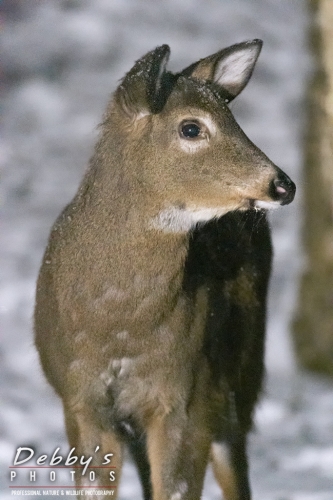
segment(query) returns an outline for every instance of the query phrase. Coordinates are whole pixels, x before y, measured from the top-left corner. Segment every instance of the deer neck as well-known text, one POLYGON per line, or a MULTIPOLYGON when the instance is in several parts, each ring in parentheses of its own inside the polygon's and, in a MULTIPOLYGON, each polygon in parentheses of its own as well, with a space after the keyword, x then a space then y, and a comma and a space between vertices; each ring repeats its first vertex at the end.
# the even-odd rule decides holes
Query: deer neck
POLYGON ((153 294, 162 302, 181 292, 183 279, 184 266, 188 251, 190 231, 172 231, 157 226, 155 222, 164 207, 163 201, 157 199, 156 194, 145 190, 137 179, 130 179, 119 173, 111 178, 113 184, 110 189, 111 180, 96 177, 92 183, 91 177, 88 184, 90 189, 85 189, 84 184, 80 190, 85 213, 90 222, 91 240, 96 242, 96 266, 100 266, 110 270, 110 276, 114 276, 114 282, 109 281, 109 276, 103 277, 102 291, 115 288, 124 291, 124 296, 132 297, 132 301, 139 303, 153 294))

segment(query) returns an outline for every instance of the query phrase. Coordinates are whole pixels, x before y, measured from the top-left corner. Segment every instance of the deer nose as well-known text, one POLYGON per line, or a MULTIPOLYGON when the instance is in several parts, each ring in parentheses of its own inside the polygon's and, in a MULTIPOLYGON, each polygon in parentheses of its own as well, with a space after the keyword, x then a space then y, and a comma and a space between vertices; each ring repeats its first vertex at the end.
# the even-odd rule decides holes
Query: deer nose
POLYGON ((276 179, 271 182, 270 192, 273 199, 280 202, 281 205, 286 205, 292 202, 294 198, 296 190, 296 187, 294 183, 285 173, 281 171, 276 179))

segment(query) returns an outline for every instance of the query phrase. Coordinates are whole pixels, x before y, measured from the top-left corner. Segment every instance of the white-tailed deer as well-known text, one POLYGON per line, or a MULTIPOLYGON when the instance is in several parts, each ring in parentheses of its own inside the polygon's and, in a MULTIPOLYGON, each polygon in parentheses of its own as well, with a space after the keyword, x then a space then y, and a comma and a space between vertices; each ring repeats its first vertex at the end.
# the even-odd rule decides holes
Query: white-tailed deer
MULTIPOLYGON (((259 39, 231 46, 193 64, 177 75, 165 70, 170 48, 166 45, 157 48, 139 60, 124 78, 112 97, 103 120, 100 136, 88 170, 74 199, 64 210, 53 227, 38 280, 35 316, 36 343, 46 376, 63 401, 69 443, 79 455, 94 456, 99 466, 98 457, 113 452, 112 465, 116 467, 116 484, 120 477, 123 443, 127 445, 137 465, 146 500, 196 500, 200 498, 207 463, 211 460, 214 472, 227 500, 249 500, 250 496, 247 469, 246 438, 262 382, 266 294, 271 262, 271 242, 264 209, 290 203, 296 194, 293 182, 250 141, 238 125, 227 104, 240 93, 249 80, 262 45, 259 39)), ((96 468, 96 486, 110 486, 109 468, 96 468)), ((77 475, 77 486, 87 485, 85 476, 77 475)))

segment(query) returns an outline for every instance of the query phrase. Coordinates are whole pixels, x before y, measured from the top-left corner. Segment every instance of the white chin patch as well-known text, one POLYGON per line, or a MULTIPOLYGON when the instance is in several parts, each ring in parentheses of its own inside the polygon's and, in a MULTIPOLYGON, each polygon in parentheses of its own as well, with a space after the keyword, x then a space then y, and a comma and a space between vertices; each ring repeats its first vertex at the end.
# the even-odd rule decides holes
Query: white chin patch
POLYGON ((161 211, 153 220, 152 225, 153 228, 162 230, 166 232, 175 232, 173 233, 187 232, 194 228, 197 223, 204 222, 220 217, 224 215, 232 209, 230 208, 219 207, 215 208, 206 208, 184 209, 173 207, 161 211))
POLYGON ((272 202, 256 200, 254 203, 254 207, 260 209, 270 210, 279 208, 281 205, 279 201, 270 201, 272 202))

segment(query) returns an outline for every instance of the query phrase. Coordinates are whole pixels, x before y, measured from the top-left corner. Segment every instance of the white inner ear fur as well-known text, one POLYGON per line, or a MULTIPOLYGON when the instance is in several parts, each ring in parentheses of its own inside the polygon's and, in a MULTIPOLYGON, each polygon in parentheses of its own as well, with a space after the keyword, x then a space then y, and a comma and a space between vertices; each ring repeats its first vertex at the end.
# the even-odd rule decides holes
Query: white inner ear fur
POLYGON ((214 77, 214 81, 227 89, 230 87, 240 86, 242 87, 246 82, 250 72, 251 72, 258 56, 259 48, 255 45, 250 47, 241 49, 231 53, 220 61, 217 66, 214 77))
POLYGON ((159 88, 160 90, 162 77, 164 73, 165 72, 169 57, 169 54, 167 54, 161 62, 160 64, 159 71, 156 81, 156 89, 158 92, 159 88))

